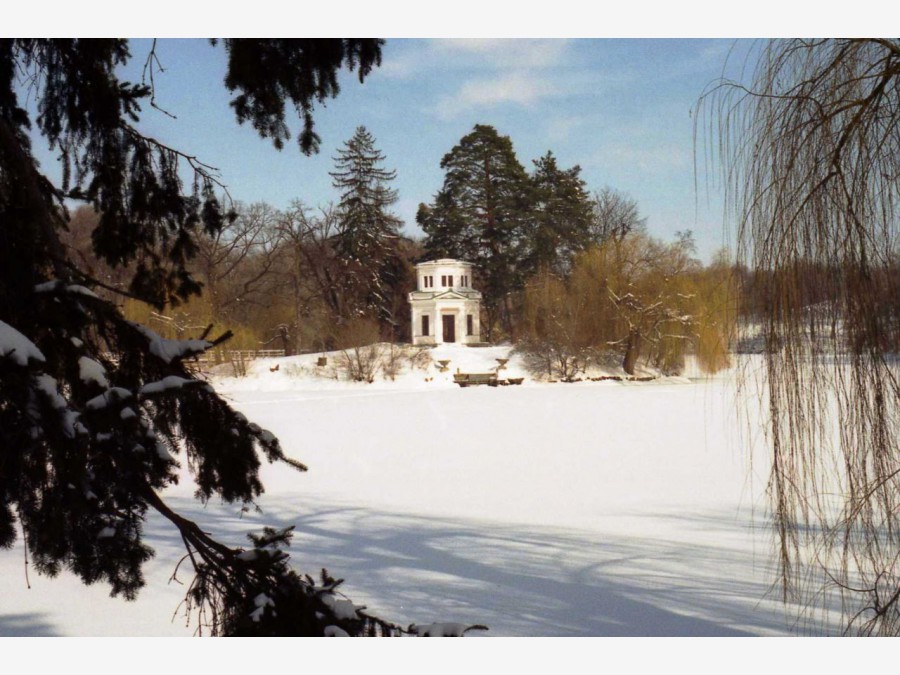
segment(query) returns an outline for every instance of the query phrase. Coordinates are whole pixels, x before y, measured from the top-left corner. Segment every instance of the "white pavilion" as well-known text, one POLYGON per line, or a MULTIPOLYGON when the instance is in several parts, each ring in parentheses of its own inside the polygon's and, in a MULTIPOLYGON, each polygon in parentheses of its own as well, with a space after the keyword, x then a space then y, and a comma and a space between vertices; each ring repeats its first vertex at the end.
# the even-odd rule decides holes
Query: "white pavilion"
POLYGON ((412 339, 414 345, 430 345, 446 343, 472 344, 480 342, 480 306, 482 294, 471 287, 473 264, 455 259, 439 259, 416 264, 417 289, 409 294, 412 319, 412 339))

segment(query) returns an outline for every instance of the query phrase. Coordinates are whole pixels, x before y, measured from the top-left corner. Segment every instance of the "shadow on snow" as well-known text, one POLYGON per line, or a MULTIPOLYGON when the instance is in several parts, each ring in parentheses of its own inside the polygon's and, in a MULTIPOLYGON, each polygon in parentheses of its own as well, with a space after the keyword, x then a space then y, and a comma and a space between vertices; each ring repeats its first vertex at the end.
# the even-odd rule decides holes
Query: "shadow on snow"
MULTIPOLYGON (((265 500, 265 514, 251 513, 240 519, 212 505, 200 516, 206 528, 235 545, 247 545, 242 533, 268 526, 296 525, 292 554, 295 567, 315 577, 323 564, 333 576, 347 578, 343 591, 358 604, 366 604, 373 613, 399 623, 445 621, 484 623, 491 627, 490 635, 551 636, 734 636, 791 634, 790 622, 783 605, 769 594, 773 577, 764 530, 758 527, 756 546, 748 524, 718 513, 679 517, 652 515, 639 517, 665 520, 673 527, 664 537, 609 535, 599 532, 415 516, 304 499, 306 514, 298 513, 297 499, 279 495, 265 500), (691 528, 701 530, 716 544, 699 545, 691 535, 677 539, 691 528)), ((152 523, 147 531, 156 542, 171 536, 152 523)), ((184 504, 184 512, 198 507, 184 504)))

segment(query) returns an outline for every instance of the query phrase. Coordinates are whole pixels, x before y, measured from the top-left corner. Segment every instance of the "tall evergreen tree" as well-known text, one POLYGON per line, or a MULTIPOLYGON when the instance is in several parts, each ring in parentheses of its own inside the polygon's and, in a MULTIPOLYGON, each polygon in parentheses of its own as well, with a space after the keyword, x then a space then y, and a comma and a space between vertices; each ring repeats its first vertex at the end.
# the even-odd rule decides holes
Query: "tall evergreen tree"
POLYGON ((521 287, 523 268, 521 263, 530 212, 530 183, 528 175, 517 159, 510 138, 499 134, 493 126, 477 125, 441 160, 441 168, 445 170, 444 183, 432 206, 420 205, 416 220, 426 234, 425 247, 427 256, 461 258, 476 264, 488 320, 485 324, 488 339, 492 339, 493 324, 499 319, 506 333, 510 335, 513 331, 510 293, 521 287))
POLYGON ((552 152, 548 151, 546 155, 534 161, 535 171, 532 177, 533 190, 532 219, 528 238, 526 268, 530 274, 542 269, 564 276, 570 268, 575 254, 586 249, 590 243, 590 232, 592 221, 592 209, 585 182, 581 178, 579 165, 566 170, 560 169, 552 152))
POLYGON ((402 222, 388 210, 397 200, 397 191, 389 187, 397 172, 383 168, 384 156, 375 146, 375 140, 364 126, 359 126, 335 158, 335 170, 330 173, 334 187, 340 191, 340 201, 338 206, 339 228, 336 245, 336 251, 344 266, 342 281, 348 288, 348 295, 355 300, 354 313, 374 313, 382 326, 390 326, 394 321, 391 298, 394 288, 400 280, 398 260, 399 228, 402 222))
MULTIPOLYGON (((303 466, 285 456, 276 438, 238 414, 181 363, 225 339, 204 334, 193 340, 167 340, 123 318, 113 302, 100 296, 103 284, 80 269, 61 244, 64 199, 86 203, 100 214, 91 236, 96 257, 112 265, 134 263, 129 292, 162 308, 200 290, 185 267, 196 251, 199 232, 218 233, 228 220, 214 194, 216 180, 204 165, 139 131, 141 106, 152 101, 152 87, 119 81, 117 68, 131 57, 127 40, 1 39, 0 44, 0 546, 11 547, 20 526, 34 567, 50 576, 67 567, 88 583, 106 581, 114 593, 132 599, 144 583, 141 566, 153 553, 143 540, 142 526, 148 509, 159 511, 179 531, 197 575, 189 590, 189 604, 204 609, 214 634, 321 634, 332 624, 354 634, 391 627, 353 611, 347 620, 335 614, 334 581, 326 578, 320 585, 291 571, 281 548, 291 533, 268 531, 253 538, 246 552, 222 544, 165 504, 160 492, 176 479, 176 457, 190 467, 201 500, 251 501, 261 493, 258 450, 269 460, 303 466), (66 171, 61 185, 54 185, 38 168, 27 137, 33 125, 60 154, 66 171), (39 114, 33 119, 19 101, 18 78, 28 78, 39 114), (184 171, 193 172, 193 189, 182 187, 184 171)), ((298 109, 304 125, 298 141, 303 152, 314 151, 319 139, 313 131, 312 104, 337 94, 336 74, 343 67, 356 68, 361 79, 380 62, 381 40, 225 40, 229 58, 226 85, 235 95, 232 103, 237 116, 280 147, 289 136, 284 107, 289 101, 298 109)))

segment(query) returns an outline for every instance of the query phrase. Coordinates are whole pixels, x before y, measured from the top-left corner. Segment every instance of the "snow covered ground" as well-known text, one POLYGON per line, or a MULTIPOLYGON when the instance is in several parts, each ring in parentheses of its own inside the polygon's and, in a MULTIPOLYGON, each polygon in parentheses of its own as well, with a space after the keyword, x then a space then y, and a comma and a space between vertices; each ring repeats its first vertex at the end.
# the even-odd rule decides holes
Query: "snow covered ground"
MULTIPOLYGON (((491 636, 721 636, 798 634, 810 628, 794 624, 794 611, 781 605, 774 583, 771 534, 765 524, 765 455, 751 459, 753 438, 762 429, 742 433, 737 408, 753 403, 736 399, 733 372, 707 380, 676 378, 646 382, 525 383, 521 386, 460 388, 452 384, 452 372, 483 372, 507 356, 505 348, 442 347, 429 351, 434 360, 450 359, 448 372, 439 373, 433 364, 406 365, 392 382, 348 383, 319 371, 316 355, 254 362, 245 378, 216 377, 213 384, 252 420, 278 435, 287 454, 309 465, 306 475, 282 466, 264 466, 262 512, 241 513, 237 505, 196 505, 186 480, 167 496, 175 507, 235 545, 246 543, 245 533, 265 525, 297 525, 292 553, 295 566, 313 574, 324 565, 333 576, 345 578, 344 593, 376 614, 401 624, 452 621, 489 624, 491 636)), ((182 553, 180 541, 160 517, 148 522, 148 539, 158 553, 147 569, 148 586, 134 604, 108 598, 105 587, 84 587, 71 576, 49 579, 26 573, 22 547, 0 552, 0 635, 191 635, 196 627, 175 612, 186 588, 169 580, 182 553)), ((515 357, 504 375, 524 375, 515 357)))

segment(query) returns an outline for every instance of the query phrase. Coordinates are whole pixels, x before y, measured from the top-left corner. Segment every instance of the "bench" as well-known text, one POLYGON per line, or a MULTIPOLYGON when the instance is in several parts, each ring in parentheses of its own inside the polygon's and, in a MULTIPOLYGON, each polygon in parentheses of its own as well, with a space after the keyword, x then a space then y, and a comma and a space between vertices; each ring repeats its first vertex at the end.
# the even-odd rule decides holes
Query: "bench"
POLYGON ((492 385, 496 386, 497 378, 497 373, 457 373, 453 375, 455 383, 462 387, 478 385, 492 385))

